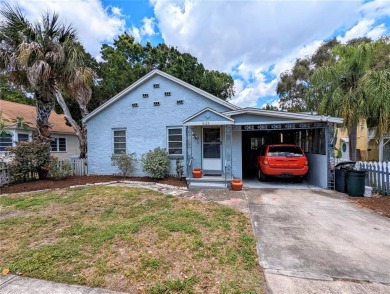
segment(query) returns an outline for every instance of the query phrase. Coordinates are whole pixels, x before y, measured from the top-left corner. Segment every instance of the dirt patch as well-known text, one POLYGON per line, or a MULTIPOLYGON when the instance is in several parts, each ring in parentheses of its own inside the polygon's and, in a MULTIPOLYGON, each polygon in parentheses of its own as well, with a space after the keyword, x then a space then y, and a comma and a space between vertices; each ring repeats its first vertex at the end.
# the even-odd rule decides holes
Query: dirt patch
POLYGON ((388 196, 381 197, 377 196, 372 196, 374 197, 348 197, 351 201, 359 206, 371 209, 375 211, 377 213, 387 217, 390 217, 390 197, 388 196))
POLYGON ((91 175, 89 176, 78 176, 68 177, 62 180, 54 180, 50 179, 33 181, 30 182, 13 184, 0 187, 0 194, 16 193, 41 190, 61 188, 67 188, 71 186, 78 185, 92 184, 94 183, 116 181, 124 181, 122 180, 130 181, 153 182, 170 185, 182 187, 186 187, 186 182, 184 179, 180 179, 172 177, 170 177, 163 179, 154 179, 146 177, 124 177, 109 175, 91 175))

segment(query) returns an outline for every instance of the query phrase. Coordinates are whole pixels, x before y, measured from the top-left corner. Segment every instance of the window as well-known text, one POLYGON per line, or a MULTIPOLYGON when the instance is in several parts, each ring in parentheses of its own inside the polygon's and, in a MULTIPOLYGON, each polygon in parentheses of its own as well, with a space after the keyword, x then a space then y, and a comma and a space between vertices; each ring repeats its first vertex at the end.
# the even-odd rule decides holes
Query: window
POLYGON ((142 94, 143 96, 143 98, 148 98, 149 96, 149 94, 147 93, 142 94))
POLYGON ((160 106, 160 102, 156 101, 155 103, 154 101, 154 106, 160 106))
POLYGON ((28 142, 29 140, 29 135, 27 134, 22 134, 18 133, 18 142, 28 142))
POLYGON ((132 103, 132 107, 138 107, 138 103, 132 103))
POLYGON ((153 87, 156 88, 160 88, 160 84, 153 84, 153 87))
POLYGON ((165 96, 171 96, 171 92, 165 92, 165 94, 164 92, 165 96))
POLYGON ((66 152, 66 138, 53 138, 53 139, 50 144, 51 144, 51 151, 54 152, 66 152))
POLYGON ((182 155, 182 129, 180 128, 169 128, 168 131, 168 154, 171 155, 182 155))
POLYGON ((12 136, 11 134, 3 133, 4 134, 0 135, 0 151, 7 151, 6 148, 11 147, 12 147, 12 136))
POLYGON ((113 130, 114 154, 117 154, 126 153, 126 130, 122 129, 121 130, 117 129, 118 130, 113 130))
POLYGON ((177 104, 181 104, 179 105, 184 104, 184 100, 177 100, 177 104))

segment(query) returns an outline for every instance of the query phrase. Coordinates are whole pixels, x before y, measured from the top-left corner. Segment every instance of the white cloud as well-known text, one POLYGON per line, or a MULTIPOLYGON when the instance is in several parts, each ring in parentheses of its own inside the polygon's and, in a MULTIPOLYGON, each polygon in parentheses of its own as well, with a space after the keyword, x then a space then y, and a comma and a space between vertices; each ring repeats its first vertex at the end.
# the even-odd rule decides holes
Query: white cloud
POLYGON ((146 18, 146 17, 142 19, 143 25, 139 28, 135 26, 133 26, 130 30, 130 34, 134 36, 134 37, 137 42, 141 42, 144 38, 145 37, 149 37, 157 34, 155 30, 155 26, 156 26, 154 18, 146 18))
POLYGON ((360 37, 365 37, 365 36, 375 40, 381 36, 386 32, 386 28, 384 24, 376 25, 375 24, 375 20, 373 19, 362 19, 354 26, 349 30, 345 32, 344 36, 342 37, 338 37, 338 40, 344 43, 352 39, 360 37))
POLYGON ((351 27, 359 17, 362 1, 343 1, 336 4, 332 1, 197 1, 186 0, 179 2, 175 0, 151 0, 161 34, 166 43, 176 46, 183 52, 189 52, 198 58, 208 68, 221 70, 229 73, 236 77, 236 95, 231 102, 241 106, 255 106, 259 97, 276 95, 275 90, 279 74, 291 67, 296 58, 310 54, 321 44, 321 40, 327 38, 337 29, 344 26, 351 27), (271 65, 275 65, 271 73, 267 71, 271 65), (277 77, 272 79, 266 74, 272 74, 277 77))
POLYGON ((208 67, 227 71, 239 61, 258 66, 267 67, 290 53, 291 51, 315 40, 326 38, 341 26, 353 24, 359 15, 360 1, 346 1, 338 2, 336 6, 333 1, 201 1, 153 0, 152 3, 162 36, 167 43, 177 46, 182 51, 188 51, 193 54, 208 67))
POLYGON ((42 1, 18 0, 16 3, 26 15, 29 20, 37 20, 41 17, 42 13, 47 11, 51 13, 55 12, 59 15, 61 20, 68 24, 72 24, 77 29, 79 38, 82 43, 89 52, 94 56, 98 56, 100 51, 101 45, 103 42, 111 43, 115 36, 125 31, 125 20, 121 10, 119 7, 112 6, 104 8, 101 1, 97 0, 60 1, 42 1))

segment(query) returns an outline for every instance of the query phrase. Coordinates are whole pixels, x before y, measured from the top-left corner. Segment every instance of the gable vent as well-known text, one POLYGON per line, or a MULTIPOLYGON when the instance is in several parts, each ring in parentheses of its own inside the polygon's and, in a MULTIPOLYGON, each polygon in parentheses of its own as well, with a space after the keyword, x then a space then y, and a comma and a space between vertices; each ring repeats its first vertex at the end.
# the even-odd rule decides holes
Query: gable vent
POLYGON ((165 94, 164 92, 165 96, 171 96, 171 92, 165 92, 165 94))
POLYGON ((177 100, 177 104, 184 104, 184 100, 177 100))
POLYGON ((149 96, 149 94, 148 93, 144 93, 143 95, 142 93, 143 98, 148 98, 149 96))
POLYGON ((138 107, 138 103, 132 103, 132 107, 138 107))
POLYGON ((156 88, 160 88, 160 84, 153 84, 153 87, 156 88))
POLYGON ((160 106, 160 102, 156 101, 155 103, 154 101, 154 106, 160 106))

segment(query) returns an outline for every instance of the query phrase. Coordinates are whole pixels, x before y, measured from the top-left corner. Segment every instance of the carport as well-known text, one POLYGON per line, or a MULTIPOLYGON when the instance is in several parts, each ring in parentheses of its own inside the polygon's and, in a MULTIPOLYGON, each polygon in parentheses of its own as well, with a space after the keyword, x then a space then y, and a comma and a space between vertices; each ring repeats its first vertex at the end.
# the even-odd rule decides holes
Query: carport
MULTIPOLYGON (((241 162, 241 174, 243 179, 248 178, 254 178, 257 169, 256 164, 256 157, 258 156, 259 148, 263 145, 268 144, 287 143, 299 145, 304 151, 309 160, 309 171, 306 177, 306 181, 307 185, 332 189, 334 188, 334 173, 333 169, 334 157, 334 147, 335 143, 334 132, 337 123, 342 123, 342 119, 326 116, 322 116, 305 113, 295 113, 263 110, 252 108, 247 108, 229 112, 223 114, 234 119, 233 134, 234 140, 241 139, 241 150, 237 150, 237 146, 233 146, 233 160, 241 162)), ((236 165, 233 161, 233 170, 236 165)))

